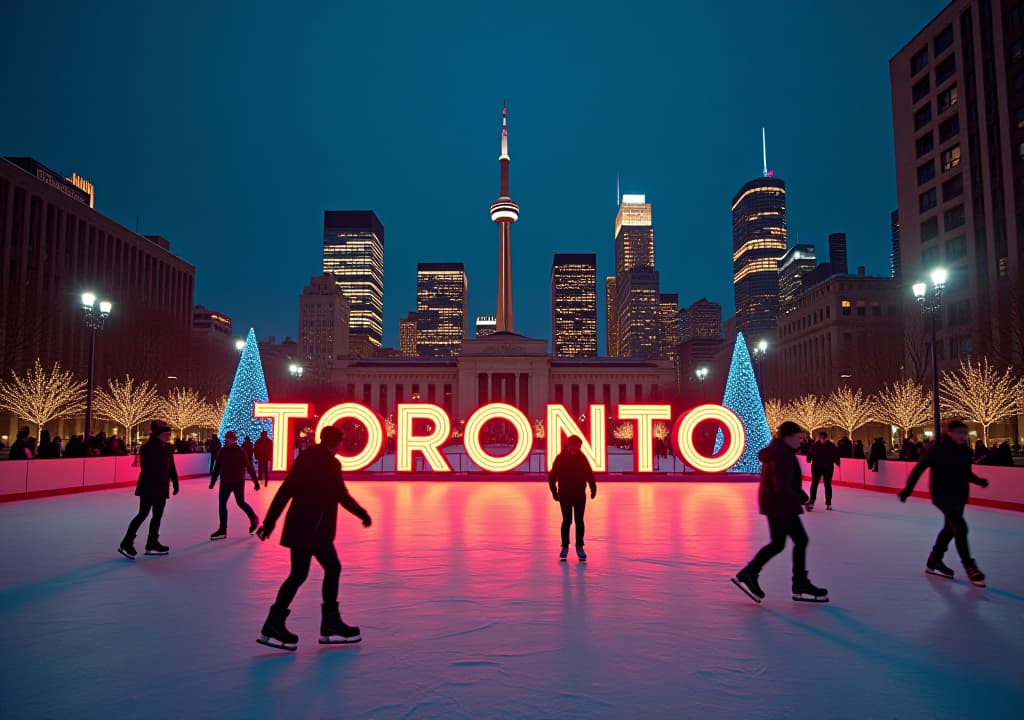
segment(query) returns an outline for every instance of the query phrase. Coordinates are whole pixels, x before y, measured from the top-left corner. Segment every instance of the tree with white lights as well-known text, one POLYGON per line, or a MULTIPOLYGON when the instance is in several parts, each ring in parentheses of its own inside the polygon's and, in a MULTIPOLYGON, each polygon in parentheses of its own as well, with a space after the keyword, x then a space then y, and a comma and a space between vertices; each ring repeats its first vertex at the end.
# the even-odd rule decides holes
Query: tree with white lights
POLYGON ((940 399, 944 413, 950 416, 957 416, 981 425, 983 443, 988 446, 988 430, 991 425, 1014 415, 1017 408, 1016 386, 1020 383, 1009 367, 1000 373, 985 357, 979 361, 961 360, 961 367, 955 371, 943 371, 940 386, 940 399))
POLYGON ((825 427, 829 420, 826 402, 811 394, 806 394, 788 404, 786 414, 787 418, 797 422, 806 432, 811 433, 820 428, 825 427))
POLYGON ((49 369, 44 369, 38 357, 22 377, 11 370, 11 381, 0 380, 0 408, 19 418, 36 424, 37 432, 41 432, 43 426, 52 420, 76 416, 85 410, 86 382, 77 380, 71 371, 63 370, 57 362, 49 369))
POLYGON ((94 400, 95 411, 98 418, 112 421, 123 426, 126 430, 130 441, 133 430, 141 423, 159 413, 161 409, 161 403, 156 386, 147 381, 137 382, 127 374, 123 380, 109 379, 106 388, 96 388, 94 400))
POLYGON ((865 396, 860 388, 854 391, 845 386, 833 392, 826 402, 826 413, 831 423, 845 431, 848 436, 852 436, 854 432, 875 419, 874 404, 870 396, 865 396))
POLYGON ((911 429, 927 424, 932 418, 931 400, 922 385, 914 379, 904 377, 890 385, 886 384, 877 396, 875 404, 875 419, 900 429, 902 438, 907 437, 911 429))
POLYGON ((179 430, 179 437, 183 436, 186 429, 195 426, 203 426, 206 418, 210 415, 207 402, 196 390, 189 388, 172 388, 161 401, 161 411, 170 426, 179 430))
POLYGON ((765 416, 769 427, 772 431, 776 430, 787 418, 785 405, 781 400, 773 398, 768 400, 764 404, 765 416))

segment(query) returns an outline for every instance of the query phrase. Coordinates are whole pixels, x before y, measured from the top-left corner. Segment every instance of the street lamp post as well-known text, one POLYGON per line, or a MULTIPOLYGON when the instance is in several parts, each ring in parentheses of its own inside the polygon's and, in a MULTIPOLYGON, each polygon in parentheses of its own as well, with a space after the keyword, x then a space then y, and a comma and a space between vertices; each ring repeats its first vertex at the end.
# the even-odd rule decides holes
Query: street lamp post
POLYGON ((763 371, 762 367, 763 361, 768 349, 768 341, 762 338, 755 347, 753 353, 755 365, 755 373, 759 388, 763 393, 763 371))
POLYGON ((923 313, 930 318, 930 339, 931 343, 930 356, 932 368, 933 396, 933 419, 934 431, 933 440, 937 441, 940 435, 941 423, 939 392, 939 376, 937 348, 937 319, 941 306, 942 295, 947 279, 947 271, 942 268, 937 268, 931 272, 931 287, 925 282, 918 282, 913 285, 913 293, 923 313))
POLYGON ((245 349, 246 341, 242 339, 237 339, 235 342, 235 347, 237 352, 241 353, 245 349))
POLYGON ((89 292, 81 294, 81 300, 85 323, 90 332, 87 392, 85 424, 85 438, 87 442, 91 435, 94 383, 94 367, 96 332, 102 330, 106 319, 111 313, 112 305, 111 301, 100 301, 97 305, 96 294, 89 292))
POLYGON ((702 402, 704 396, 703 387, 709 371, 707 367, 700 367, 695 370, 695 376, 700 386, 700 397, 702 402))
POLYGON ((298 379, 302 377, 304 370, 302 366, 295 363, 289 364, 289 372, 292 377, 298 379))

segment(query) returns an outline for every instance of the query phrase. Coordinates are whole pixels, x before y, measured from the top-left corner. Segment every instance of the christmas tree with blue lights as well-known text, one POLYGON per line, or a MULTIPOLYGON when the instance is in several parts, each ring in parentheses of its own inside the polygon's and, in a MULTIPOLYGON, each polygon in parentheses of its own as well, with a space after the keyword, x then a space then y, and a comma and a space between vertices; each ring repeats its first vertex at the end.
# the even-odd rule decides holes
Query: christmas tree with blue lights
MULTIPOLYGON (((739 332, 736 339, 722 404, 734 412, 744 425, 746 436, 746 444, 744 452, 738 461, 728 472, 751 473, 759 473, 761 464, 757 457, 757 453, 771 442, 771 432, 768 425, 760 392, 749 352, 743 334, 739 332)), ((715 452, 717 455, 724 443, 724 436, 720 428, 716 437, 715 452)))
POLYGON ((268 419, 256 419, 252 417, 254 402, 268 402, 268 393, 260 357, 258 343, 253 329, 250 327, 239 361, 229 395, 225 413, 220 426, 218 435, 222 438, 228 430, 236 431, 240 445, 248 435, 254 442, 265 429, 272 437, 272 422, 268 419))

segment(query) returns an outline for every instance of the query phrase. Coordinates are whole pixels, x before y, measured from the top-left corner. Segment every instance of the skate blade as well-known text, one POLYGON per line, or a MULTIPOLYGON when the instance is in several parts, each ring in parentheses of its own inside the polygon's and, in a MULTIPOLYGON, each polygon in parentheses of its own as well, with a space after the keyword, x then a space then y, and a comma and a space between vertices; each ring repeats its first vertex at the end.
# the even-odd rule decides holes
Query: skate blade
POLYGON ((756 603, 761 604, 762 600, 749 591, 748 589, 734 578, 729 581, 737 587, 746 595, 756 603))
POLYGON ((934 569, 928 568, 926 566, 926 574, 953 580, 955 576, 952 574, 946 574, 934 569))
POLYGON ((267 636, 261 636, 257 638, 257 642, 263 645, 276 649, 280 649, 290 651, 295 651, 297 648, 297 644, 293 644, 283 643, 267 636))
POLYGON ((165 551, 147 550, 144 555, 150 556, 152 555, 165 556, 169 554, 169 551, 165 551))
POLYGON ((319 639, 319 644, 325 645, 332 644, 355 644, 361 642, 361 635, 357 635, 349 638, 337 635, 333 635, 329 636, 321 636, 319 639))
POLYGON ((981 580, 983 581, 970 581, 970 585, 981 588, 985 588, 987 586, 985 581, 981 580))
POLYGON ((803 594, 793 594, 792 599, 798 602, 821 603, 829 603, 830 601, 827 596, 819 597, 803 594))
POLYGON ((219 540, 225 540, 227 536, 219 536, 217 537, 212 537, 210 538, 211 542, 219 540))
POLYGON ((567 557, 560 557, 559 560, 561 562, 567 562, 567 557))
POLYGON ((135 557, 129 554, 121 548, 118 548, 119 555, 120 554, 127 559, 132 560, 134 561, 135 557))

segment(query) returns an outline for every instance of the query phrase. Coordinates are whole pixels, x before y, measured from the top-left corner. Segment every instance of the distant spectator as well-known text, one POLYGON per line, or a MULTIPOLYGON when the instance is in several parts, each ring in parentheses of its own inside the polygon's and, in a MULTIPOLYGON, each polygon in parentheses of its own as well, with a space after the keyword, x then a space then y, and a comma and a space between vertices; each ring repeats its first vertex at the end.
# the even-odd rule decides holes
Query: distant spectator
POLYGON ((15 442, 12 444, 8 458, 11 460, 23 460, 32 459, 34 456, 30 448, 30 431, 27 426, 20 429, 17 434, 15 442))
POLYGON ((899 459, 903 461, 916 462, 921 454, 915 437, 912 433, 904 439, 899 455, 899 459))
POLYGON ((989 454, 982 460, 981 464, 987 465, 998 466, 1012 467, 1014 463, 1012 452, 1008 442, 1004 442, 1000 444, 989 454))
POLYGON ((75 435, 70 438, 64 452, 63 457, 68 458, 81 458, 86 456, 87 451, 82 435, 75 435))
POLYGON ((853 445, 848 436, 843 435, 836 444, 839 451, 839 456, 842 458, 853 458, 853 445))
POLYGON ((59 458, 63 456, 63 442, 61 436, 55 436, 53 439, 53 444, 55 453, 54 457, 59 458))
POLYGON ((123 456, 128 454, 123 443, 117 435, 113 435, 108 439, 105 454, 113 456, 123 456))
POLYGON ((31 457, 33 458, 37 457, 38 452, 37 447, 37 439, 34 437, 29 437, 27 445, 27 449, 31 457))
POLYGON ((879 463, 887 458, 887 452, 885 444, 882 437, 877 437, 871 447, 867 460, 867 465, 868 469, 874 472, 878 472, 879 468, 879 463))
POLYGON ((222 447, 221 442, 217 434, 213 434, 207 441, 207 445, 210 456, 210 461, 209 468, 211 475, 220 451, 222 447))
POLYGON ((262 480, 265 488, 269 482, 269 464, 272 458, 273 452, 273 441, 268 437, 268 432, 263 430, 253 447, 253 452, 258 470, 258 480, 262 480))
POLYGON ((242 447, 251 461, 253 460, 254 454, 254 444, 250 436, 246 435, 242 444, 242 447))
POLYGON ((43 429, 40 435, 37 457, 41 459, 53 459, 59 457, 59 453, 54 445, 49 430, 43 429))
POLYGON ((981 438, 976 441, 974 448, 974 460, 977 464, 981 462, 989 452, 981 438))
POLYGON ((858 439, 855 441, 853 451, 853 459, 865 459, 865 453, 864 446, 862 441, 858 439))

